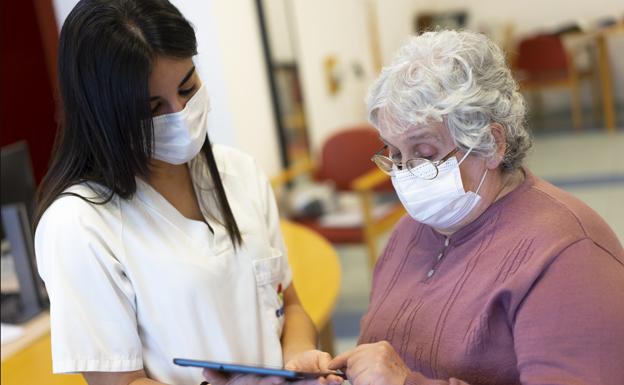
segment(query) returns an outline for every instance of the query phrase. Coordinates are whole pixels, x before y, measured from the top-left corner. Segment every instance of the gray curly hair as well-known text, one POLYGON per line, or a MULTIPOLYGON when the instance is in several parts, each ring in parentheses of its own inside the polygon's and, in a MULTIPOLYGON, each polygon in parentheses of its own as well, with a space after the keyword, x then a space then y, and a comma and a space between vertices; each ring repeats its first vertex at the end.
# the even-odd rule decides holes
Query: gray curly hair
POLYGON ((501 167, 503 172, 513 171, 520 166, 531 144, 531 139, 525 124, 526 106, 499 47, 482 34, 464 31, 453 31, 445 30, 425 33, 411 38, 399 51, 390 65, 384 68, 379 77, 370 89, 367 99, 368 119, 375 127, 400 134, 415 124, 425 124, 432 121, 444 121, 448 127, 456 145, 465 150, 472 147, 474 153, 487 157, 494 155, 497 147, 489 126, 492 122, 504 126, 507 148, 501 167))

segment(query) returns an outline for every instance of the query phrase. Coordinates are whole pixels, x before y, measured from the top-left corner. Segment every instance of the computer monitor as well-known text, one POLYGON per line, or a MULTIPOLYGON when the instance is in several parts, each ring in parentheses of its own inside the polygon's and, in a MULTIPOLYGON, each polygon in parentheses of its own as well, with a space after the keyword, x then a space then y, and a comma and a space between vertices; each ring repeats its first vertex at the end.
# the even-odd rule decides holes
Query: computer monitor
POLYGON ((36 271, 36 266, 31 225, 34 208, 35 184, 27 143, 22 141, 8 146, 2 147, 0 151, 1 155, 0 197, 1 203, 2 242, 8 245, 8 256, 4 255, 3 246, 3 258, 12 258, 15 274, 18 284, 18 292, 3 292, 1 304, 2 308, 1 316, 2 322, 20 323, 30 319, 47 306, 47 298, 43 284, 36 271))
POLYGON ((32 216, 34 209, 34 199, 36 186, 34 178, 30 155, 29 154, 27 142, 20 141, 1 148, 0 190, 1 204, 3 205, 19 203, 23 203, 26 207, 29 219, 32 221, 32 216))

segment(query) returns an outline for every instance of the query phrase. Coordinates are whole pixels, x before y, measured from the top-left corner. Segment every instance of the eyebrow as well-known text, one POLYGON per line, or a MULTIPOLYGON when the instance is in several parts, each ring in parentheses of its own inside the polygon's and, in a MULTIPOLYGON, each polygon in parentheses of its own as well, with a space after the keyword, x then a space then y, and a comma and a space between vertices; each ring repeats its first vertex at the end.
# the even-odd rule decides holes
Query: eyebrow
POLYGON ((189 79, 193 74, 195 70, 195 66, 193 66, 188 72, 179 84, 178 87, 180 87, 188 81, 189 79))
MULTIPOLYGON (((195 66, 192 66, 191 68, 186 74, 180 83, 179 82, 178 88, 184 85, 190 78, 194 73, 195 71, 195 66)), ((153 96, 151 97, 150 98, 150 102, 159 98, 159 96, 153 96)))

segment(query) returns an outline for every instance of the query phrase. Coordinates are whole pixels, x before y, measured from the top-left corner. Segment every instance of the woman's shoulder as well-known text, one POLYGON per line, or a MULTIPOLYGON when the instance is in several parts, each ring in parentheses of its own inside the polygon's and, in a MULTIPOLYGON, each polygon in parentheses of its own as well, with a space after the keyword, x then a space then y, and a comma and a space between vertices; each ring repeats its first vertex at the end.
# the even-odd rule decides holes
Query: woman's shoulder
POLYGON ((581 200, 570 193, 561 189, 545 180, 535 176, 531 176, 532 182, 524 197, 524 214, 516 216, 516 221, 523 217, 528 217, 534 231, 544 236, 572 242, 586 238, 590 239, 599 246, 607 250, 614 255, 622 255, 622 247, 610 226, 597 212, 581 200))
MULTIPOLYGON (((232 183, 239 188, 241 183, 246 186, 253 186, 265 184, 267 178, 264 172, 252 156, 242 151, 229 146, 218 144, 212 144, 212 150, 218 170, 224 185, 229 185, 232 183)), ((210 178, 210 173, 204 156, 198 156, 191 162, 190 166, 195 178, 203 179, 210 178)))
POLYGON ((49 229, 64 229, 82 227, 96 223, 116 221, 119 217, 118 202, 118 197, 114 195, 110 196, 110 192, 105 188, 99 185, 89 182, 85 182, 70 186, 57 197, 44 212, 37 226, 37 232, 44 228, 49 229))
POLYGON ((103 194, 106 189, 89 183, 81 183, 68 188, 46 209, 36 227, 34 238, 34 246, 39 274, 46 282, 46 286, 61 279, 71 279, 74 283, 84 281, 85 274, 97 263, 99 268, 114 261, 125 252, 121 239, 121 217, 118 207, 119 199, 116 195, 109 198, 103 194))
POLYGON ((257 167, 255 159, 250 155, 238 149, 226 145, 218 144, 214 144, 212 148, 217 165, 220 171, 231 174, 235 174, 242 172, 251 171, 257 167))

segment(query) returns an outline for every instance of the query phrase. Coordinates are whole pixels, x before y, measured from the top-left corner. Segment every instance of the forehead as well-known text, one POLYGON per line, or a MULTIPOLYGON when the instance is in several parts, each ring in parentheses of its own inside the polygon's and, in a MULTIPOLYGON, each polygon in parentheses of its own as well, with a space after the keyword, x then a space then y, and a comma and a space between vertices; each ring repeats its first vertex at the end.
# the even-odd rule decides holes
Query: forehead
POLYGON ((194 65, 191 57, 182 59, 178 58, 173 58, 161 56, 157 56, 154 60, 149 78, 149 85, 150 91, 154 94, 164 91, 170 88, 177 89, 180 82, 194 65))
POLYGON ((452 144, 453 141, 447 126, 444 122, 429 122, 422 124, 415 124, 399 130, 391 128, 387 125, 382 123, 379 128, 380 134, 380 138, 386 143, 399 148, 403 145, 412 145, 421 143, 447 145, 452 144))

